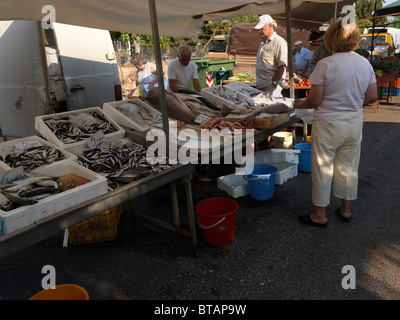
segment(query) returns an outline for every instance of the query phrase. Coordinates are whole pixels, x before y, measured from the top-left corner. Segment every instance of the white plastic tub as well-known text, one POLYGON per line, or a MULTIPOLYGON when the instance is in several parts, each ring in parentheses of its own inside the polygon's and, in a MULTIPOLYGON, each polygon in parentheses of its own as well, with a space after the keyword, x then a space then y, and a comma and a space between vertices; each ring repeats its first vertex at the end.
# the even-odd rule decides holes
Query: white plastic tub
POLYGON ((120 112, 117 108, 122 105, 132 103, 142 107, 146 109, 153 118, 157 115, 162 114, 145 102, 137 98, 133 98, 135 99, 103 103, 103 111, 111 118, 120 125, 125 127, 131 129, 142 132, 145 132, 151 129, 151 124, 146 126, 142 126, 131 119, 127 116, 120 112))
MULTIPOLYGON (((77 156, 48 141, 45 140, 38 136, 23 137, 25 138, 16 139, 0 143, 0 158, 7 154, 13 153, 14 151, 21 150, 25 150, 35 146, 48 146, 53 147, 58 150, 61 154, 63 159, 54 162, 49 164, 46 164, 40 167, 36 168, 37 169, 42 168, 56 164, 72 161, 77 163, 78 161, 77 156)), ((12 168, 5 163, 0 161, 0 171, 4 168, 4 170, 9 170, 12 168)))
POLYGON ((73 154, 77 155, 81 153, 84 149, 88 148, 87 141, 85 140, 80 141, 72 143, 66 144, 59 140, 49 127, 45 123, 46 120, 51 119, 55 119, 71 115, 77 115, 81 114, 95 111, 103 115, 116 129, 116 131, 105 135, 105 139, 103 143, 104 146, 109 145, 111 142, 125 137, 125 130, 112 119, 107 115, 104 112, 101 108, 97 107, 93 107, 84 109, 60 113, 41 116, 37 116, 35 119, 35 129, 39 132, 42 137, 65 150, 66 150, 73 154))
POLYGON ((68 174, 75 174, 83 178, 90 180, 90 182, 48 197, 38 201, 36 204, 23 206, 10 211, 5 212, 0 210, 0 217, 2 220, 3 228, 2 230, 4 234, 12 232, 58 212, 64 210, 107 192, 107 180, 106 178, 83 167, 74 162, 70 161, 49 167, 36 170, 36 172, 47 176, 58 177, 68 174))

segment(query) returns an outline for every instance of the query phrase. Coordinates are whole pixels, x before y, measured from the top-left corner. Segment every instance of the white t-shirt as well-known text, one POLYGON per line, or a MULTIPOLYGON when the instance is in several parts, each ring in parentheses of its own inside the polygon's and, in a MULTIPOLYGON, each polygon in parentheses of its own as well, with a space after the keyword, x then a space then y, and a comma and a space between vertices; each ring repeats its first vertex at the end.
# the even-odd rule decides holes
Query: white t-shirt
POLYGON ((309 83, 313 85, 323 85, 324 89, 323 98, 321 103, 314 111, 314 120, 320 119, 328 115, 348 111, 363 111, 364 95, 369 84, 376 82, 376 80, 373 68, 367 59, 354 52, 343 52, 334 54, 319 61, 316 66, 310 78, 309 83))
POLYGON ((180 63, 178 59, 174 59, 176 60, 171 61, 168 66, 168 78, 176 80, 176 86, 179 88, 189 88, 190 82, 192 79, 196 79, 198 78, 197 67, 196 63, 192 61, 190 61, 188 65, 184 66, 180 63))

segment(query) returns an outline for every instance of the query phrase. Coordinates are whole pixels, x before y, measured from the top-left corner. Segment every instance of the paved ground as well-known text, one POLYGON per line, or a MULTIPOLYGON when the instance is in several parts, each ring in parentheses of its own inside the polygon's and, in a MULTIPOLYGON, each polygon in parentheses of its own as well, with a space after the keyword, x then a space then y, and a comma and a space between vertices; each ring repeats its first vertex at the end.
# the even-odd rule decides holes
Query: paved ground
MULTIPOLYGON (((117 238, 110 242, 62 247, 62 233, 4 259, 0 263, 0 295, 3 300, 26 299, 41 290, 42 268, 45 264, 55 266, 57 283, 76 283, 86 288, 92 300, 193 300, 267 300, 306 299, 395 300, 400 299, 400 151, 400 100, 397 96, 390 105, 380 105, 377 111, 370 109, 365 111, 364 135, 359 173, 359 199, 353 203, 353 220, 346 225, 334 214, 340 200, 333 198, 328 211, 329 226, 324 230, 298 224, 297 215, 311 211, 311 185, 310 174, 299 172, 298 176, 275 188, 272 200, 258 202, 247 196, 236 199, 239 204, 233 242, 225 247, 216 248, 206 245, 198 227, 199 245, 193 246, 188 238, 149 224, 141 220, 133 221, 125 205, 117 238), (355 289, 344 289, 341 283, 348 283, 348 271, 342 273, 343 266, 352 266, 355 271, 355 289)), ((157 216, 170 214, 169 186, 165 186, 138 199, 136 207, 157 216)), ((193 182, 194 203, 212 196, 228 196, 216 187, 216 177, 230 172, 230 166, 215 166, 210 174, 212 181, 204 182, 196 178, 193 182)), ((182 212, 186 212, 184 192, 180 192, 179 198, 182 212)))

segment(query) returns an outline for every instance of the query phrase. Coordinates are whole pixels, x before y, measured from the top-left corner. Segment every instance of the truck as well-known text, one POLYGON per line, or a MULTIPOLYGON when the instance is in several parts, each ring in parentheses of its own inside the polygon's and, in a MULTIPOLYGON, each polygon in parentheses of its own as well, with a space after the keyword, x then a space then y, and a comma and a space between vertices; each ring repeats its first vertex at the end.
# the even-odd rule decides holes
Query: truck
POLYGON ((359 48, 371 52, 372 50, 374 56, 381 56, 379 57, 391 56, 396 53, 400 53, 400 29, 396 28, 384 27, 375 27, 374 34, 372 34, 373 28, 365 28, 360 40, 359 48), (374 37, 373 44, 373 49, 372 46, 372 37, 374 37))
POLYGON ((51 28, 44 28, 40 22, 32 21, 0 21, 0 85, 0 128, 2 138, 24 137, 37 134, 35 127, 35 117, 48 114, 98 106, 102 107, 104 102, 119 100, 121 87, 116 56, 109 31, 82 27, 58 23, 53 23, 51 28))
MULTIPOLYGON (((214 34, 203 47, 199 55, 201 57, 207 57, 211 59, 235 59, 236 61, 233 71, 233 74, 249 72, 255 74, 256 57, 260 43, 262 39, 257 30, 254 30, 255 23, 240 23, 232 26, 231 31, 224 31, 218 30, 214 31, 214 34), (224 34, 215 34, 218 32, 222 32, 224 34)), ((292 44, 298 40, 302 40, 304 48, 308 48, 308 46, 310 35, 309 31, 305 30, 292 29, 292 44)), ((279 26, 274 29, 281 36, 285 39, 287 38, 285 29, 279 26)))

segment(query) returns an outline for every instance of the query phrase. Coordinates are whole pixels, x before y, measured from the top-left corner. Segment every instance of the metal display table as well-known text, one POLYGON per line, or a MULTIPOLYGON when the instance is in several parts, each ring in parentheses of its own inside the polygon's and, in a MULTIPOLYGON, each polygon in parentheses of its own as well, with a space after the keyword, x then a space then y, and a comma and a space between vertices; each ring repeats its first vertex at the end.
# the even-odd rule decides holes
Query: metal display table
MULTIPOLYGON (((158 224, 171 230, 190 237, 193 244, 197 243, 192 195, 191 182, 195 167, 191 164, 184 165, 178 164, 173 167, 128 184, 100 196, 91 199, 81 204, 74 206, 50 216, 37 221, 25 227, 0 237, 0 258, 2 258, 40 242, 61 231, 69 227, 118 205, 128 202, 144 194, 169 183, 171 186, 171 191, 173 214, 173 223, 159 222, 158 224), (185 186, 188 215, 189 229, 182 228, 180 224, 180 219, 176 189, 176 183, 181 183, 185 186)), ((150 218, 155 223, 155 219, 150 218)))

